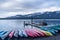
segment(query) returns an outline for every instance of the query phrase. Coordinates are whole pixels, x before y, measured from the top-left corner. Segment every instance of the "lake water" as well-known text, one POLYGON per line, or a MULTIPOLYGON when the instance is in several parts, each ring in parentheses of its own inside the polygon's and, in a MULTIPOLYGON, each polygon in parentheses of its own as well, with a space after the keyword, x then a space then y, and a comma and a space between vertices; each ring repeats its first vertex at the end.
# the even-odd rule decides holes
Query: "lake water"
MULTIPOLYGON (((31 19, 13 19, 9 20, 5 19, 7 20, 0 20, 0 30, 16 30, 16 29, 20 30, 24 29, 24 21, 30 23, 31 23, 31 19)), ((46 19, 45 20, 49 25, 54 24, 60 24, 60 19, 46 19)), ((43 20, 45 19, 34 19, 33 18, 33 22, 37 23, 42 21, 43 20)), ((27 28, 31 28, 31 26, 27 26, 27 28)))

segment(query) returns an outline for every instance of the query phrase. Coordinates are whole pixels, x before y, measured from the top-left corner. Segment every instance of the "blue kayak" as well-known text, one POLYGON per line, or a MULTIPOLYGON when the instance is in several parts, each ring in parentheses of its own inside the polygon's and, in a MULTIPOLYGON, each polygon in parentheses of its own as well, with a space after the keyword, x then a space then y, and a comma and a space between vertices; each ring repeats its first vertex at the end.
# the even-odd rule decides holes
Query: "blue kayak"
POLYGON ((7 30, 5 34, 0 37, 3 39, 4 39, 8 36, 10 32, 8 31, 7 30))
POLYGON ((5 39, 8 35, 10 32, 6 31, 4 31, 0 33, 0 38, 5 39))
POLYGON ((50 27, 49 27, 51 31, 52 30, 55 31, 57 34, 58 30, 50 27))
POLYGON ((60 30, 60 26, 52 26, 51 28, 58 30, 60 30))
POLYGON ((20 29, 19 31, 19 36, 22 37, 23 37, 23 33, 20 29))
POLYGON ((0 36, 4 35, 6 32, 7 31, 2 31, 1 33, 0 31, 0 36))
POLYGON ((1 33, 5 31, 0 31, 0 33, 1 33))

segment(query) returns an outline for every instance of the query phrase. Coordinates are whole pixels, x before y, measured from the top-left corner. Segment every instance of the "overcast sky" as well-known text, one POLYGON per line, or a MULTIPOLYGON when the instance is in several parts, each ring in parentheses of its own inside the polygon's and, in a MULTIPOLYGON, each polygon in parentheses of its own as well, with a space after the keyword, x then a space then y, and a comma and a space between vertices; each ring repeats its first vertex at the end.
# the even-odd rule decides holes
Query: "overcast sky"
POLYGON ((24 15, 36 12, 40 12, 49 11, 53 11, 60 10, 60 0, 0 0, 0 18, 11 16, 18 15, 24 15))

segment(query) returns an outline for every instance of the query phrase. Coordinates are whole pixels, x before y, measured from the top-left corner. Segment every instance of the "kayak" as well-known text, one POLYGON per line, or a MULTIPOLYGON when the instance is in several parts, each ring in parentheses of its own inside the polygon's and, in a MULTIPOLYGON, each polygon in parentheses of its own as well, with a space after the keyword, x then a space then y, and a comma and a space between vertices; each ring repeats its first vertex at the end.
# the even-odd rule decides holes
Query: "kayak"
POLYGON ((27 33, 24 31, 26 30, 22 30, 22 33, 23 37, 28 37, 27 33))
POLYGON ((3 40, 4 39, 9 35, 10 31, 6 31, 3 35, 2 33, 2 36, 0 36, 3 40))
POLYGON ((34 37, 35 35, 32 30, 28 29, 30 30, 27 29, 26 32, 29 37, 34 37))
POLYGON ((44 30, 50 32, 53 34, 56 34, 55 31, 46 27, 42 27, 39 29, 44 30))
POLYGON ((51 27, 56 30, 60 30, 60 27, 51 27))
POLYGON ((15 30, 14 37, 18 37, 19 33, 19 31, 17 30, 15 30))
POLYGON ((41 31, 45 33, 46 36, 53 36, 53 34, 47 31, 41 30, 41 31))
MULTIPOLYGON (((26 29, 27 34, 31 37, 35 37, 42 36, 46 36, 47 32, 46 34, 43 30, 43 32, 40 30, 36 28, 31 28, 33 29, 26 29)), ((48 35, 52 35, 52 34, 48 32, 48 35)))
POLYGON ((36 29, 31 29, 29 30, 33 33, 34 37, 37 37, 42 35, 37 34, 39 33, 34 30, 36 29))
POLYGON ((0 38, 3 39, 4 39, 3 36, 6 32, 7 31, 2 31, 4 32, 0 32, 0 38))
POLYGON ((47 31, 45 31, 46 35, 49 36, 53 36, 53 34, 47 31))
POLYGON ((45 37, 46 35, 45 31, 40 29, 40 30, 44 35, 45 37))
POLYGON ((8 31, 0 31, 0 37, 1 39, 5 39, 8 35, 10 32, 8 31))
POLYGON ((12 38, 14 35, 14 31, 11 31, 9 35, 9 38, 12 38))
POLYGON ((0 31, 0 33, 1 33, 5 31, 0 31))
POLYGON ((27 34, 31 37, 37 37, 42 35, 37 34, 39 33, 34 30, 36 29, 31 28, 30 29, 26 29, 27 34))
POLYGON ((52 28, 56 30, 60 30, 60 25, 56 25, 49 27, 52 28))
POLYGON ((6 32, 7 31, 2 31, 1 33, 0 31, 0 36, 6 32))
POLYGON ((35 33, 36 37, 41 36, 43 36, 41 32, 39 34, 39 31, 35 29, 33 29, 31 30, 35 33))
POLYGON ((59 31, 53 28, 49 27, 49 29, 54 31, 57 32, 59 31))
POLYGON ((34 28, 35 30, 33 31, 35 31, 39 34, 41 35, 39 36, 45 36, 45 34, 41 31, 36 28, 34 28))
POLYGON ((23 37, 23 35, 22 32, 23 34, 22 30, 19 30, 19 36, 22 37, 23 37))
POLYGON ((54 35, 50 32, 42 30, 38 28, 35 29, 39 30, 45 34, 45 36, 52 36, 54 35))

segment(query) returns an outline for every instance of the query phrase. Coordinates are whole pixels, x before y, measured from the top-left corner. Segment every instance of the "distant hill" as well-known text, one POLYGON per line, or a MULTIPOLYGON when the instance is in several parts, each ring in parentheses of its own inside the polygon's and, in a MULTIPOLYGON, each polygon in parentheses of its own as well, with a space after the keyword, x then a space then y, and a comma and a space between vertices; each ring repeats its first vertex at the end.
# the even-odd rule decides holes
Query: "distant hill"
POLYGON ((39 12, 31 14, 25 15, 19 15, 8 17, 6 18, 11 19, 60 19, 60 11, 56 11, 52 12, 42 12, 44 13, 39 12))

